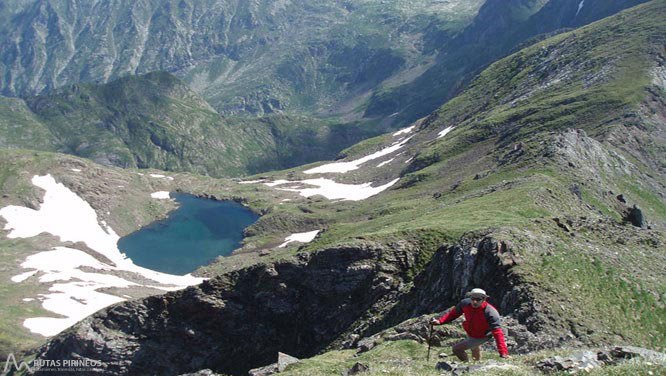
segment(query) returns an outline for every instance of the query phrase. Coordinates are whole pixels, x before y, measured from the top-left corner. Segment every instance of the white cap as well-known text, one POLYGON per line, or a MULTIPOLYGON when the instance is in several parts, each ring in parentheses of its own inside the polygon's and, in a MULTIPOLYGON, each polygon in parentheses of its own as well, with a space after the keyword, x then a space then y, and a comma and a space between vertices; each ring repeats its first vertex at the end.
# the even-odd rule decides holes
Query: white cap
POLYGON ((467 295, 471 297, 472 296, 480 296, 485 298, 489 297, 488 296, 484 290, 479 288, 475 288, 471 290, 467 295))

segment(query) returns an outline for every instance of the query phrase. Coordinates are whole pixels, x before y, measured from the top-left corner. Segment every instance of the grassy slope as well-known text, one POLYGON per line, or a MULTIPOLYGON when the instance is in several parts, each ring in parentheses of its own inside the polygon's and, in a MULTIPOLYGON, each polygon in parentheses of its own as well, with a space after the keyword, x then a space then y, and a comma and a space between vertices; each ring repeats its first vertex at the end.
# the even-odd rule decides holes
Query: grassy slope
MULTIPOLYGON (((357 355, 354 350, 333 351, 308 359, 287 367, 283 374, 295 376, 318 375, 339 375, 350 369, 357 363, 361 363, 369 367, 369 371, 361 374, 371 376, 387 375, 391 376, 408 375, 426 376, 448 374, 434 368, 439 360, 438 354, 444 352, 450 356, 443 361, 455 362, 448 346, 454 344, 455 340, 448 341, 446 348, 431 347, 430 361, 427 361, 427 345, 413 341, 403 340, 392 342, 386 342, 367 352, 357 355)), ((509 360, 502 360, 495 353, 484 352, 482 364, 489 362, 509 366, 505 369, 488 370, 466 373, 471 376, 489 375, 514 376, 544 375, 534 367, 541 360, 558 356, 566 357, 575 350, 569 349, 553 350, 542 351, 525 356, 519 356, 509 360)), ((595 369, 584 374, 596 376, 660 375, 666 373, 666 365, 637 359, 613 366, 595 369)), ((554 373, 554 375, 565 375, 569 373, 554 373)))
MULTIPOLYGON (((300 362, 290 366, 284 371, 284 375, 295 376, 318 375, 339 375, 350 369, 357 363, 361 363, 369 367, 368 371, 361 374, 370 376, 389 375, 389 376, 410 375, 426 376, 447 374, 434 368, 439 360, 437 355, 443 352, 449 355, 444 361, 458 363, 453 357, 448 346, 454 344, 455 340, 448 341, 446 348, 431 347, 430 361, 426 360, 427 352, 427 345, 412 341, 403 340, 392 342, 386 342, 365 353, 358 354, 353 350, 332 351, 300 362)), ((539 361, 556 356, 566 357, 575 351, 571 349, 559 349, 542 351, 528 355, 515 357, 510 360, 502 360, 495 353, 483 352, 483 361, 475 364, 481 364, 493 362, 500 365, 506 365, 505 369, 488 370, 466 373, 471 376, 490 375, 513 376, 544 375, 534 367, 539 361)), ((666 372, 666 365, 637 359, 613 366, 598 368, 584 374, 602 376, 662 375, 666 372)), ((567 375, 568 373, 557 373, 553 375, 567 375)))
MULTIPOLYGON (((659 194, 664 171, 649 171, 648 153, 631 158, 632 148, 611 142, 609 135, 622 134, 628 128, 626 113, 640 113, 649 92, 655 53, 663 44, 665 3, 658 0, 584 28, 549 39, 492 65, 471 84, 470 88, 425 121, 411 148, 417 157, 404 171, 399 187, 365 201, 339 205, 328 221, 327 231, 303 249, 315 250, 360 238, 385 241, 429 234, 441 242, 455 242, 462 234, 488 230, 510 239, 526 262, 518 268, 526 282, 533 284, 556 330, 577 332, 585 342, 625 341, 646 346, 664 346, 663 297, 658 294, 666 288, 661 248, 666 244, 663 230, 666 220, 659 194), (618 222, 620 210, 614 197, 620 193, 649 212, 654 231, 639 230, 618 222), (570 128, 584 129, 599 142, 582 136, 582 150, 557 144, 555 134, 570 128), (571 217, 574 236, 561 230, 551 219, 571 217), (437 141, 436 132, 452 124, 457 127, 449 136, 437 141), (581 199, 577 199, 570 189, 574 184, 582 188, 581 199), (641 187, 641 195, 628 188, 628 182, 641 187), (513 154, 513 147, 520 143, 523 152, 513 154), (578 304, 583 296, 587 304, 578 304)), ((354 179, 378 177, 376 168, 354 172, 354 179)), ((363 143, 368 148, 385 141, 387 137, 363 143)), ((364 155, 358 145, 346 153, 364 155)))
POLYGON ((13 98, 0 97, 0 147, 21 148, 31 148, 52 151, 56 149, 57 142, 46 125, 39 121, 22 100, 13 98))

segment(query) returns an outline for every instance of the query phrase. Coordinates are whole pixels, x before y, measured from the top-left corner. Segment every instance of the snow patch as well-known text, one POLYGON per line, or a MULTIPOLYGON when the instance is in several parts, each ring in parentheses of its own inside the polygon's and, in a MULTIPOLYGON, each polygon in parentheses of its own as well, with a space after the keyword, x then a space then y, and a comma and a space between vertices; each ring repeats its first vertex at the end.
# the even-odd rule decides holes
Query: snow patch
POLYGON ((266 186, 273 187, 275 186, 285 184, 290 182, 288 180, 280 179, 273 182, 265 183, 264 183, 266 186))
POLYGON ((275 188, 279 190, 297 192, 304 197, 309 197, 317 195, 321 195, 330 200, 338 199, 356 201, 364 200, 381 192, 398 182, 399 178, 381 186, 375 187, 371 187, 372 183, 366 183, 355 185, 338 183, 329 179, 320 178, 318 179, 310 179, 292 182, 315 186, 318 188, 275 188))
POLYGON ((81 169, 73 168, 72 167, 71 171, 76 172, 81 172, 81 169))
POLYGON ((586 0, 581 0, 578 6, 578 9, 576 13, 575 17, 577 17, 584 5, 584 1, 586 0))
POLYGON ((166 176, 161 174, 150 174, 149 176, 153 177, 154 178, 165 178, 169 180, 174 180, 174 178, 170 176, 166 176))
POLYGON ((412 132, 415 127, 416 126, 412 126, 405 128, 394 133, 393 136, 394 137, 398 136, 402 134, 407 134, 411 132, 412 132))
POLYGON ((345 162, 336 162, 327 164, 311 169, 304 171, 305 174, 339 173, 343 173, 358 169, 360 165, 371 160, 393 153, 403 147, 412 137, 409 137, 405 139, 379 151, 372 154, 353 161, 345 162))
POLYGON ((19 283, 39 271, 43 272, 39 279, 43 284, 58 281, 69 282, 54 284, 49 288, 50 294, 41 294, 44 309, 67 317, 63 318, 43 317, 31 318, 24 320, 24 326, 33 332, 47 336, 55 335, 90 314, 106 306, 125 300, 119 297, 95 291, 102 288, 124 288, 138 284, 108 273, 121 272, 128 276, 138 275, 138 280, 149 279, 156 282, 156 286, 149 286, 167 291, 177 290, 202 282, 204 278, 196 278, 190 275, 178 276, 158 272, 137 266, 117 248, 118 235, 103 221, 99 221, 96 213, 89 204, 51 176, 33 176, 32 183, 45 191, 43 202, 38 210, 17 206, 8 206, 0 209, 0 215, 6 219, 5 230, 9 230, 8 238, 30 238, 45 232, 60 237, 62 242, 83 242, 92 250, 109 260, 111 264, 103 263, 89 254, 78 250, 61 247, 31 255, 21 264, 22 268, 37 269, 11 278, 19 283), (80 267, 92 268, 100 272, 83 272, 80 267))
POLYGON ((453 128, 453 126, 450 126, 448 127, 440 132, 439 131, 438 138, 442 138, 448 134, 453 128))
POLYGON ((151 193, 151 197, 155 199, 170 199, 170 193, 167 191, 157 191, 159 192, 155 192, 151 193))
POLYGON ((388 164, 392 162, 395 158, 392 158, 386 161, 382 162, 375 167, 379 167, 378 168, 388 164))
POLYGON ((294 242, 308 243, 312 241, 321 230, 316 230, 311 232, 297 233, 293 234, 285 238, 285 242, 278 246, 278 248, 282 248, 286 247, 289 243, 294 242))
POLYGON ((17 283, 19 283, 24 281, 38 272, 38 270, 33 270, 35 271, 30 271, 11 277, 11 281, 17 283))

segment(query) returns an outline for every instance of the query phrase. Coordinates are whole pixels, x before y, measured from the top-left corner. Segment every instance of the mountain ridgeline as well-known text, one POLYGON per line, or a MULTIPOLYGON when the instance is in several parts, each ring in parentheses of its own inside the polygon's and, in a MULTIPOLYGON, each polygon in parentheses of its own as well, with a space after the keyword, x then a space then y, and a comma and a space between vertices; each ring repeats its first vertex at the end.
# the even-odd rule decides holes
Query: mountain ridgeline
POLYGON ((591 22, 642 1, 548 1, 544 0, 413 2, 339 1, 313 4, 303 1, 130 1, 35 1, 8 1, 1 12, 6 21, 0 28, 0 92, 7 96, 20 96, 26 101, 0 97, 0 146, 71 153, 108 165, 195 172, 215 176, 235 176, 295 166, 334 157, 345 147, 424 117, 462 90, 481 68, 523 44, 533 43, 546 35, 591 22), (147 73, 157 70, 171 72, 182 82, 164 73, 147 73))
MULTIPOLYGON (((361 142, 343 151, 339 163, 356 165, 347 173, 312 165, 257 176, 261 181, 227 182, 204 193, 217 197, 242 196, 263 216, 247 230, 244 244, 237 254, 201 269, 210 279, 198 286, 160 296, 116 304, 85 319, 50 340, 36 352, 39 359, 96 359, 104 365, 95 371, 107 374, 182 374, 203 369, 235 374, 272 362, 276 351, 313 358, 287 369, 287 374, 340 374, 366 354, 375 371, 389 368, 405 374, 441 374, 423 361, 428 318, 455 304, 472 286, 486 288, 504 320, 510 353, 521 354, 552 348, 608 345, 620 342, 659 349, 665 347, 666 277, 666 158, 666 1, 654 0, 588 25, 535 42, 487 67, 464 87, 461 93, 407 129, 361 142), (342 201, 302 195, 301 186, 328 179, 347 184, 393 182, 389 189, 362 201, 342 201), (285 249, 277 247, 288 233, 322 230, 311 243, 285 249)), ((486 2, 483 7, 521 5, 527 14, 545 10, 549 2, 486 2)), ((465 334, 446 327, 436 335, 446 347, 465 334)), ((579 2, 568 18, 593 17, 583 11, 594 2, 579 2)), ((530 370, 507 374, 535 374, 534 357, 514 362, 530 370)), ((627 3, 610 1, 599 13, 627 3)), ((579 26, 574 20, 564 26, 579 26)))
POLYGON ((61 1, 8 1, 2 15, 7 19, 0 28, 0 94, 7 96, 23 96, 39 94, 71 84, 108 82, 124 76, 160 71, 173 73, 189 85, 221 114, 262 114, 287 111, 339 117, 343 122, 383 120, 383 128, 405 125, 429 113, 458 92, 482 67, 507 54, 518 44, 536 36, 586 24, 643 1, 639 0, 552 0, 502 0, 400 1, 380 2, 375 0, 311 2, 303 0, 272 1, 208 0, 131 1, 127 0, 61 1))

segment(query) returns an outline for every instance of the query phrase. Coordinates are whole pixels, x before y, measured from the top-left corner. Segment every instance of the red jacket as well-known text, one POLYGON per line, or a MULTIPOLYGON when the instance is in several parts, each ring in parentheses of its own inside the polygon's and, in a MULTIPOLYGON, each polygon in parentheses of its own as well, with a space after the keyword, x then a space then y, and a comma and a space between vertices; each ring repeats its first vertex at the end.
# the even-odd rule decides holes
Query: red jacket
POLYGON ((473 338, 487 338, 491 333, 495 340, 499 354, 504 355, 509 354, 505 342, 504 335, 501 328, 500 317, 498 311, 490 304, 484 301, 479 308, 474 308, 470 299, 464 299, 455 307, 439 319, 440 324, 451 322, 463 314, 465 317, 465 321, 463 327, 468 335, 473 338))

